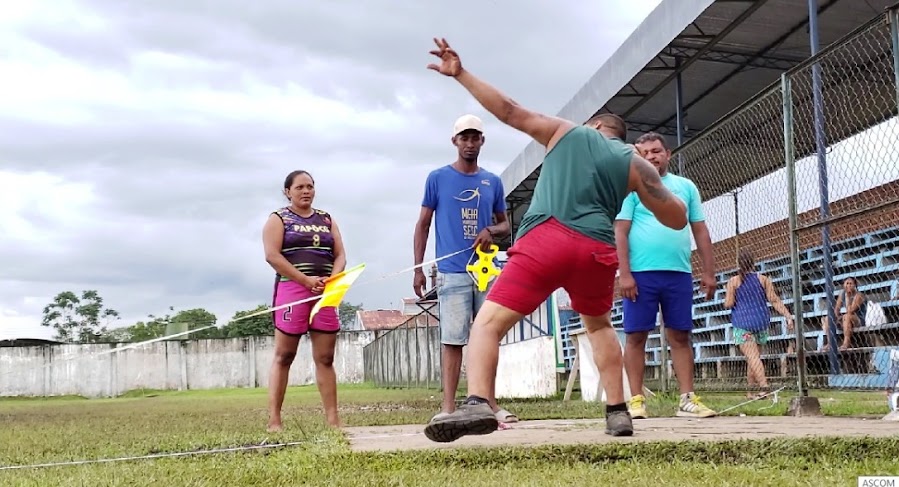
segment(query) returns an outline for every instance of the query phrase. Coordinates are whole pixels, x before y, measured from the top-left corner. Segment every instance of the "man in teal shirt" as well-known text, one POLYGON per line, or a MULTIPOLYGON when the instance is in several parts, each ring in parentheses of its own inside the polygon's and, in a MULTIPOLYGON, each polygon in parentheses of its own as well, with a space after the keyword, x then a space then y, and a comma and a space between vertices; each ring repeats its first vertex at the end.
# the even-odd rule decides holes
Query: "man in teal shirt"
POLYGON ((632 422, 624 399, 621 348, 610 319, 618 257, 615 249, 614 219, 628 193, 635 190, 640 199, 665 226, 682 229, 687 225, 685 205, 662 185, 658 172, 623 142, 627 131, 624 121, 611 113, 594 116, 584 125, 530 111, 464 69, 458 56, 445 41, 435 39, 438 49, 430 52, 442 60, 428 67, 459 82, 489 111, 501 121, 531 136, 547 150, 531 202, 511 248, 507 251, 508 261, 492 286, 472 325, 468 353, 468 396, 463 404, 450 414, 433 419, 424 430, 431 441, 451 442, 465 435, 492 433, 499 424, 487 400, 494 396, 500 340, 514 325, 531 313, 557 289, 564 288, 571 298, 572 308, 579 313, 594 351, 594 357, 606 395, 606 433, 615 436, 633 435, 632 422))
MULTIPOLYGON (((693 323, 693 292, 690 231, 686 228, 676 230, 666 227, 643 205, 634 193, 626 198, 616 219, 616 244, 620 264, 619 285, 623 301, 624 329, 627 336, 624 355, 624 362, 631 391, 642 391, 645 365, 645 346, 648 335, 656 326, 657 314, 660 307, 670 347, 673 365, 681 393, 677 415, 683 417, 715 417, 716 412, 705 406, 693 392, 694 359, 691 338, 693 323)), ((635 145, 642 155, 657 168, 664 186, 685 203, 689 222, 703 263, 701 286, 709 300, 713 297, 717 283, 714 274, 713 246, 706 225, 700 194, 694 183, 689 179, 667 172, 671 153, 662 136, 651 132, 639 137, 635 145)), ((629 412, 634 419, 647 418, 643 394, 636 394, 629 400, 629 412)))

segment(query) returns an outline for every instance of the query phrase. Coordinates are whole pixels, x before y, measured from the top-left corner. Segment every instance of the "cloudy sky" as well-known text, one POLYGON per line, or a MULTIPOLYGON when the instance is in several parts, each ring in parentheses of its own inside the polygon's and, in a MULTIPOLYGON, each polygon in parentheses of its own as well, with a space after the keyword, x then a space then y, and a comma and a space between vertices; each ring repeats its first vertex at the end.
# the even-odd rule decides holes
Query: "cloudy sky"
MULTIPOLYGON (((49 0, 6 3, 0 15, 0 229, 0 323, 39 323, 42 307, 61 291, 97 289, 109 306, 123 313, 122 326, 167 309, 207 308, 224 324, 236 311, 269 302, 273 272, 263 259, 260 231, 269 212, 286 203, 280 192, 285 174, 295 169, 309 169, 317 181, 316 206, 330 211, 342 228, 350 265, 367 262, 365 281, 412 265, 412 235, 427 172, 455 159, 450 140, 453 119, 467 111, 483 117, 488 133, 480 164, 498 174, 529 142, 526 137, 496 122, 455 82, 425 69, 434 36, 445 36, 461 55, 465 66, 532 108, 555 114, 659 1, 655 0, 610 0, 601 3, 522 0, 510 11, 507 2, 344 2, 269 0, 255 4, 237 0, 128 2, 119 0, 49 0)), ((401 299, 412 295, 411 273, 351 290, 346 299, 372 309, 398 307, 401 299)), ((426 258, 435 257, 431 243, 426 258)))

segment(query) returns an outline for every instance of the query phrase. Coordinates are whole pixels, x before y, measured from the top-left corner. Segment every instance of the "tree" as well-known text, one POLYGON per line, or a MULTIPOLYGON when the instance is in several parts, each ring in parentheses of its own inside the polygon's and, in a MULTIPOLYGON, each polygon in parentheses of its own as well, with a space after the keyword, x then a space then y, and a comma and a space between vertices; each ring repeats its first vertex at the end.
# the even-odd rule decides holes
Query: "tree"
MULTIPOLYGON (((254 309, 236 312, 229 322, 222 328, 223 336, 230 337, 259 336, 270 336, 274 334, 274 329, 272 317, 272 313, 265 313, 238 321, 236 320, 245 316, 269 309, 269 305, 261 304, 254 309)), ((354 324, 356 312, 362 309, 362 304, 355 305, 347 302, 341 302, 338 308, 339 321, 343 330, 350 329, 354 324)))
POLYGON ((271 313, 266 313, 239 321, 233 321, 244 316, 263 311, 269 307, 263 304, 258 306, 254 309, 236 312, 229 323, 223 327, 224 336, 231 337, 260 336, 270 336, 274 334, 273 322, 271 313))
MULTIPOLYGON (((131 326, 112 329, 103 335, 101 341, 109 343, 142 342, 165 336, 170 319, 168 315, 165 317, 157 317, 150 313, 146 321, 140 321, 131 326)), ((171 306, 169 309, 174 310, 171 306)))
MULTIPOLYGON (((182 333, 216 324, 217 318, 213 313, 201 308, 178 311, 174 316, 166 315, 162 320, 166 323, 164 336, 182 333)), ((223 336, 223 331, 219 328, 214 326, 204 330, 176 337, 181 340, 219 338, 223 336)), ((174 311, 174 307, 170 307, 170 311, 174 311)))
POLYGON ((344 330, 353 329, 357 311, 363 310, 363 304, 361 303, 355 305, 345 301, 342 301, 338 308, 338 312, 341 329, 344 330))
POLYGON ((102 298, 96 290, 84 290, 80 297, 73 292, 67 291, 59 293, 43 310, 42 326, 51 327, 56 331, 55 339, 64 342, 71 342, 93 343, 98 342, 107 332, 108 325, 119 318, 119 314, 116 310, 104 307, 102 298))
POLYGON ((124 343, 132 341, 132 327, 120 327, 109 330, 100 337, 99 341, 103 343, 124 343))
POLYGON ((142 342, 165 336, 166 324, 161 318, 153 318, 151 314, 152 319, 145 322, 140 321, 133 325, 110 330, 101 337, 100 341, 110 343, 142 342))

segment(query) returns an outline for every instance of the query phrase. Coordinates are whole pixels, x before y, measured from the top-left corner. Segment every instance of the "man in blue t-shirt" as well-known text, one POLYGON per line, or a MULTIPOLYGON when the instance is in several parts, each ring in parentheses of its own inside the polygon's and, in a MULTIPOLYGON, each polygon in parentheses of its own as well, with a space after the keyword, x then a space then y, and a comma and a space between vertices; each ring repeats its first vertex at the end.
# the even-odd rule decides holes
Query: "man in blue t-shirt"
POLYGON ((626 336, 624 362, 630 389, 634 395, 627 405, 633 419, 646 418, 645 399, 642 394, 645 363, 645 347, 648 334, 656 327, 657 315, 661 308, 674 370, 681 393, 677 417, 711 417, 717 414, 702 403, 693 391, 694 358, 690 336, 693 328, 693 285, 691 255, 691 229, 702 261, 701 288, 709 300, 713 297, 717 286, 712 242, 706 224, 699 191, 692 180, 667 172, 671 153, 663 137, 651 131, 637 139, 635 145, 641 155, 658 169, 663 185, 685 203, 690 229, 675 230, 661 224, 633 192, 625 199, 615 222, 616 244, 619 260, 619 287, 622 298, 624 329, 626 336))
MULTIPOLYGON (((486 249, 497 239, 510 235, 510 226, 506 216, 505 194, 501 179, 496 175, 478 166, 479 152, 485 141, 482 121, 474 115, 464 115, 455 122, 451 140, 458 152, 457 161, 434 170, 427 177, 421 211, 414 233, 414 257, 416 266, 422 264, 432 219, 435 224, 437 257, 445 256, 467 249, 472 249, 438 261, 437 287, 442 358, 443 407, 436 419, 455 411, 455 400, 462 364, 463 348, 468 342, 471 323, 485 299, 489 289, 483 292, 478 291, 474 280, 466 269, 476 246, 486 249)), ((413 286, 417 296, 422 297, 427 282, 422 268, 416 267, 413 286)), ((506 422, 518 421, 515 416, 498 408, 494 398, 489 399, 498 420, 506 422)))

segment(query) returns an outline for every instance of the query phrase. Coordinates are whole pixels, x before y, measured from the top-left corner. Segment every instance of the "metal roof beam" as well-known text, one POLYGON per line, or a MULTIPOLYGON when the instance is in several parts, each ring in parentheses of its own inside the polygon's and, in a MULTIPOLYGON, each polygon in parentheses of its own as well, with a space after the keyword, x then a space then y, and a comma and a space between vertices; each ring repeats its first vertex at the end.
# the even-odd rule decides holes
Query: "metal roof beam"
POLYGON ((666 86, 675 79, 677 75, 685 70, 719 42, 723 39, 747 19, 756 11, 764 5, 768 0, 756 0, 753 4, 746 9, 742 13, 705 45, 697 51, 695 55, 682 62, 679 67, 672 72, 647 95, 631 107, 622 115, 626 119, 658 93, 666 86))
MULTIPOLYGON (((742 68, 751 67, 768 69, 782 71, 788 70, 804 61, 804 59, 789 59, 769 57, 760 57, 750 54, 731 52, 720 50, 711 50, 699 56, 699 60, 704 61, 738 65, 742 68)), ((672 45, 665 48, 660 55, 676 58, 677 57, 686 58, 695 56, 699 48, 672 45)))
POLYGON ((665 135, 676 136, 677 132, 677 127, 668 125, 664 126, 658 126, 657 124, 650 122, 635 122, 629 121, 627 123, 629 130, 645 133, 652 131, 665 135))
MULTIPOLYGON (((712 92, 717 89, 738 74, 749 65, 745 63, 739 65, 735 69, 694 98, 695 99, 682 108, 684 113, 712 92)), ((786 33, 764 47, 756 54, 746 61, 751 62, 761 58, 767 53, 784 42, 787 39, 808 24, 808 16, 803 21, 795 25, 786 33)), ((819 7, 818 12, 819 16, 838 2, 838 0, 832 0, 826 5, 819 7)), ((676 113, 667 118, 653 129, 659 128, 669 123, 676 117, 676 113)))

